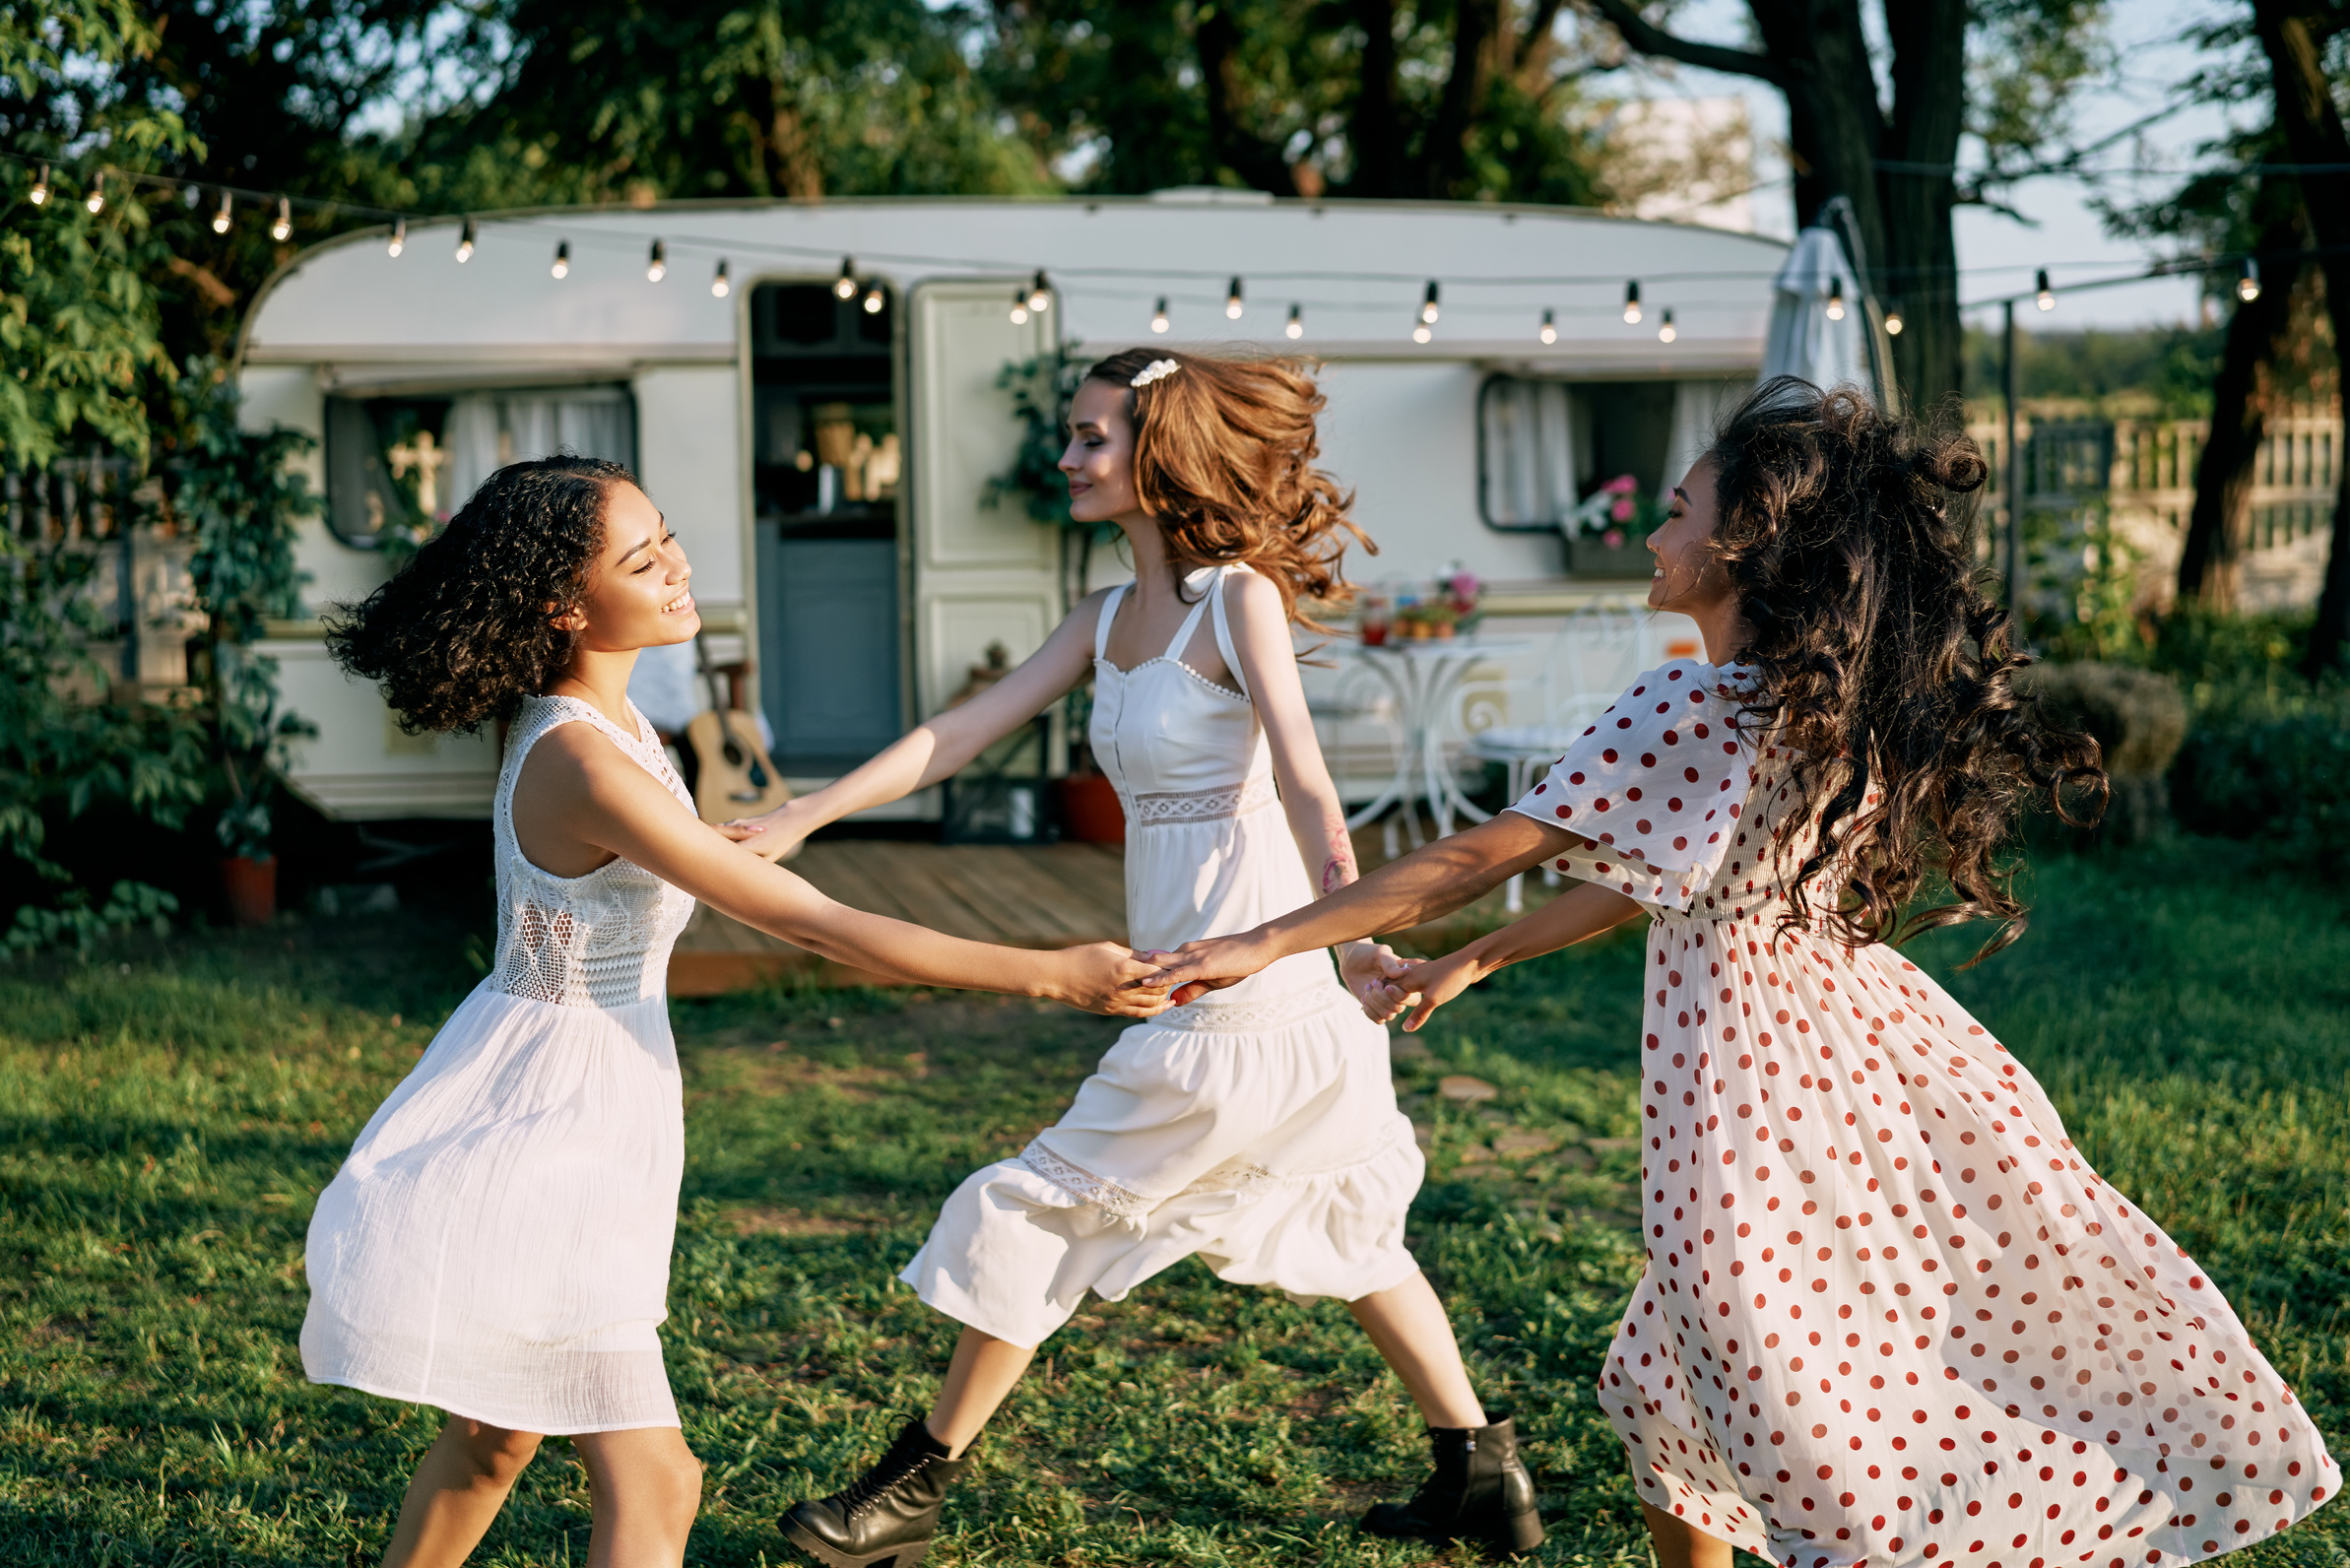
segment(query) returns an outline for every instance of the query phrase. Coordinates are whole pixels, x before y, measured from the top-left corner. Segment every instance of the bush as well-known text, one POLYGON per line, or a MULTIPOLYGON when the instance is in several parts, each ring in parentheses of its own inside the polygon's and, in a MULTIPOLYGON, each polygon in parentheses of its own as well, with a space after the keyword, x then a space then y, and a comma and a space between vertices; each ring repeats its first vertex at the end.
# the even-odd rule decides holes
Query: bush
POLYGON ((2088 733, 2099 742, 2113 792, 2095 835, 2110 842, 2135 842, 2162 836, 2172 824, 2166 776, 2187 731, 2187 707, 2174 683, 2163 676, 2118 664, 2084 662, 2033 666, 2018 685, 2038 698, 2050 722, 2088 733))
POLYGON ((2261 841, 2276 861, 2329 878, 2350 872, 2350 686, 2337 683, 2312 688, 2289 677, 2281 680, 2205 683, 2195 688, 2193 724, 2172 773, 2172 801, 2180 821, 2194 832, 2261 841))

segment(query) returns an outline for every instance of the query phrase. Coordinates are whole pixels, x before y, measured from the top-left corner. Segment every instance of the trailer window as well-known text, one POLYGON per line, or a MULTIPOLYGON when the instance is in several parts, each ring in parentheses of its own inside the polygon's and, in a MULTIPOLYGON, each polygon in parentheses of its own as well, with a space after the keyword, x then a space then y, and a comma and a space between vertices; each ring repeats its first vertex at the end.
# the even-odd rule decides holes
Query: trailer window
POLYGON ((1641 493, 1663 498, 1708 445, 1717 420, 1750 383, 1727 381, 1578 382, 1498 374, 1485 379, 1478 396, 1479 512, 1487 525, 1504 530, 1553 530, 1602 486, 1628 474, 1641 493))

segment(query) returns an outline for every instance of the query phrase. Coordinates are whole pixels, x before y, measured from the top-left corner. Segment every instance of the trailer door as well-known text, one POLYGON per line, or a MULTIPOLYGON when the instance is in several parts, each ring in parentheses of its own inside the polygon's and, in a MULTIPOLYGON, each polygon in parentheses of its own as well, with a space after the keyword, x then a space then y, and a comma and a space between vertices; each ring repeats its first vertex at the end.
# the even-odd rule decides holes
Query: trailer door
POLYGON ((933 281, 914 288, 909 318, 910 549, 914 696, 917 719, 932 717, 964 686, 993 643, 1001 643, 1014 665, 1034 652, 1060 620, 1058 532, 1031 520, 1015 494, 991 507, 984 504, 988 481, 1011 468, 1022 430, 996 379, 1006 364, 1029 360, 1050 349, 1058 310, 1042 312, 1015 326, 1009 316, 1016 280, 933 281))

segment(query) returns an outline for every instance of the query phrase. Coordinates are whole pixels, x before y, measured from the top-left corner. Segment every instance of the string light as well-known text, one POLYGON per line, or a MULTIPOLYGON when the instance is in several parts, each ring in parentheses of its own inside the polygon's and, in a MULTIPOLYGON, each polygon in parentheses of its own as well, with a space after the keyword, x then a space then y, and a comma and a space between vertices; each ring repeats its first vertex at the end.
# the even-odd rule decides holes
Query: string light
POLYGON ((1623 312, 1623 319, 1626 324, 1639 324, 1643 318, 1639 283, 1635 280, 1627 283, 1623 312))
POLYGON ((1842 280, 1839 276, 1831 279, 1831 288, 1826 309, 1826 317, 1832 321, 1842 321, 1847 314, 1842 280))
POLYGON ((1413 343, 1425 345, 1432 341, 1433 334, 1431 325, 1425 319, 1415 320, 1411 333, 1413 343))
POLYGON ((551 268, 551 276, 557 281, 566 278, 570 269, 570 248, 566 239, 558 242, 551 268))
POLYGON ((2048 272, 2044 269, 2036 271, 2036 286, 2035 302, 2038 308, 2045 312, 2055 309, 2056 300, 2048 272))
POLYGON ((39 172, 29 192, 29 201, 35 207, 44 206, 50 193, 49 178, 50 170, 48 164, 44 163, 39 166, 39 172))
POLYGON ((858 289, 852 257, 843 256, 840 272, 833 286, 833 292, 836 297, 844 302, 854 297, 858 289))
POLYGON ((1168 314, 1168 299, 1162 295, 1157 301, 1150 323, 1150 330, 1155 334, 1164 334, 1168 332, 1171 324, 1168 314))
POLYGON ((886 300, 881 287, 877 283, 869 285, 862 301, 862 308, 868 315, 878 315, 884 307, 886 300))
POLYGON ((656 239, 651 242, 646 273, 648 281, 656 284, 663 281, 667 272, 665 245, 662 240, 656 239))
POLYGON ((2257 299, 2262 290, 2253 259, 2248 256, 2242 260, 2235 290, 2240 301, 2248 304, 2257 299))
MULTIPOLYGON (((1048 310, 1052 297, 1050 287, 1045 272, 1040 269, 1035 274, 1027 299, 1028 309, 1039 316, 1048 310)), ((868 310, 878 310, 879 305, 869 305, 868 310)))
POLYGON ((469 262, 477 249, 475 222, 469 217, 464 220, 459 240, 455 248, 454 257, 459 264, 469 262))
POLYGON ((1558 336, 1555 320, 1555 313, 1553 309, 1545 308, 1542 314, 1538 335, 1539 341, 1545 345, 1555 344, 1558 336))
POLYGON ((1028 306, 1028 294, 1025 290, 1014 288, 1010 314, 1010 321, 1014 325, 1023 325, 1031 318, 1028 306))
POLYGON ((1235 275, 1230 281, 1224 312, 1227 319, 1236 320, 1240 319, 1244 311, 1242 279, 1235 275))
POLYGON ((1889 336, 1898 337, 1904 330, 1905 322, 1899 303, 1896 301, 1888 305, 1884 318, 1885 330, 1889 336))
POLYGON ((387 246, 387 254, 393 258, 399 257, 405 248, 407 226, 405 217, 395 219, 387 246))
POLYGON ((1678 333, 1674 324, 1672 310, 1668 307, 1663 311, 1661 324, 1657 335, 1662 343, 1669 344, 1675 341, 1678 333))
POLYGON ((276 219, 270 230, 273 240, 284 243, 290 236, 293 229, 290 202, 281 195, 276 219))
POLYGON ((231 222, 232 200, 229 191, 223 189, 220 204, 211 221, 211 228, 216 234, 225 234, 228 231, 231 222))
POLYGON ((1294 340, 1302 338, 1304 331, 1302 320, 1302 305, 1292 302, 1284 332, 1287 338, 1294 340))
POLYGON ((95 176, 91 191, 85 202, 86 210, 95 217, 101 212, 105 204, 103 188, 105 174, 101 171, 95 176))
POLYGON ((713 297, 726 298, 732 290, 727 259, 722 258, 717 262, 710 288, 713 297))
POLYGON ((1439 320, 1439 284, 1432 280, 1427 284, 1423 301, 1420 311, 1420 318, 1423 324, 1432 325, 1439 320))

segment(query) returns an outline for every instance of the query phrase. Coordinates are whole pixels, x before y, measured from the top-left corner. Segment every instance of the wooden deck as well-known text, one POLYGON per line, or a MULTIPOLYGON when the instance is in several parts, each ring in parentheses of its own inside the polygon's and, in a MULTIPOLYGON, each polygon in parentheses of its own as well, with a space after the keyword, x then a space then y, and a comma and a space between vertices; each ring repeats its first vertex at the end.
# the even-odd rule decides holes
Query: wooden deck
MULTIPOLYGON (((1094 940, 1127 941, 1122 848, 1071 843, 1035 847, 956 846, 890 840, 838 839, 811 843, 789 867, 838 902, 973 940, 1030 948, 1052 948, 1094 940)), ((701 996, 743 990, 785 976, 805 976, 822 985, 883 984, 878 977, 819 957, 701 906, 678 943, 669 968, 669 991, 675 996, 701 996)), ((1407 950, 1441 953, 1507 921, 1498 888, 1466 909, 1394 939, 1407 950)), ((1358 862, 1367 870, 1383 861, 1380 830, 1371 826, 1354 834, 1358 862)), ((1529 910, 1552 896, 1531 874, 1524 889, 1529 910)))
MULTIPOLYGON (((1095 940, 1127 941, 1123 858, 1120 847, 1070 843, 1036 847, 942 845, 915 842, 846 839, 812 842, 789 866, 832 899, 862 910, 930 927, 948 935, 1018 947, 1053 948, 1095 940)), ((803 974, 830 984, 878 983, 875 977, 819 957, 701 906, 672 952, 669 993, 692 997, 741 990, 784 975, 803 974)))

